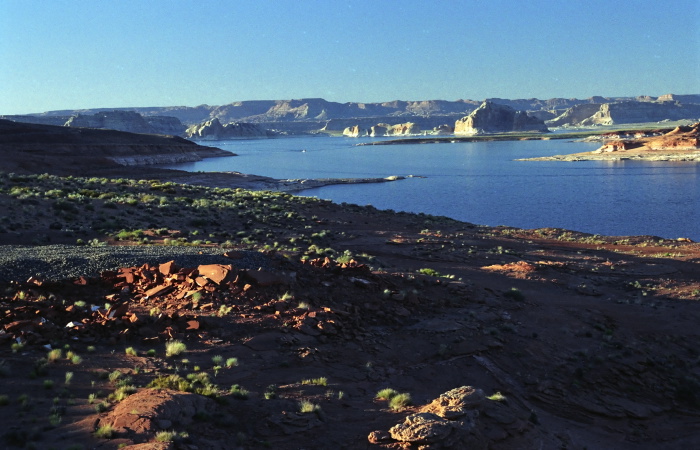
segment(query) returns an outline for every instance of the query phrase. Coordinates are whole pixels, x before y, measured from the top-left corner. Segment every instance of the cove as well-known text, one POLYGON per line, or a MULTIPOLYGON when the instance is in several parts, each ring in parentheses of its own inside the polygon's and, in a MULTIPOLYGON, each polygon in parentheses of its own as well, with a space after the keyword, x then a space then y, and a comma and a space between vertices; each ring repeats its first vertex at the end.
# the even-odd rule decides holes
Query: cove
POLYGON ((522 228, 556 227, 595 234, 619 236, 632 235, 652 235, 667 238, 686 237, 700 241, 700 164, 694 162, 598 161, 563 162, 551 161, 513 161, 516 159, 595 150, 600 144, 557 140, 494 141, 432 144, 408 144, 384 146, 355 146, 369 140, 333 137, 292 137, 278 139, 205 142, 240 155, 233 158, 215 158, 163 167, 191 171, 234 171, 280 178, 376 177, 418 175, 426 178, 409 178, 391 183, 329 186, 302 191, 298 194, 398 211, 419 212, 445 216, 481 225, 504 225, 522 228))

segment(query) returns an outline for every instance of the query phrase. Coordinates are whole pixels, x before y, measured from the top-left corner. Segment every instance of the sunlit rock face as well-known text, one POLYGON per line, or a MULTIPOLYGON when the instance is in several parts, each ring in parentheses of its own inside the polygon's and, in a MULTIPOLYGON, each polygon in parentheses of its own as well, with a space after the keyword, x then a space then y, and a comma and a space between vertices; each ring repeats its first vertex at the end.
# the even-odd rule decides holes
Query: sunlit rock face
POLYGON ((529 116, 525 111, 517 111, 511 107, 486 101, 481 104, 480 107, 468 115, 456 121, 454 133, 457 135, 473 135, 504 132, 521 131, 530 131, 545 132, 549 131, 542 120, 529 116))
POLYGON ((269 130, 264 129, 258 125, 249 123, 229 123, 223 126, 217 118, 189 127, 185 133, 186 137, 197 140, 216 140, 257 137, 271 137, 276 134, 269 130))

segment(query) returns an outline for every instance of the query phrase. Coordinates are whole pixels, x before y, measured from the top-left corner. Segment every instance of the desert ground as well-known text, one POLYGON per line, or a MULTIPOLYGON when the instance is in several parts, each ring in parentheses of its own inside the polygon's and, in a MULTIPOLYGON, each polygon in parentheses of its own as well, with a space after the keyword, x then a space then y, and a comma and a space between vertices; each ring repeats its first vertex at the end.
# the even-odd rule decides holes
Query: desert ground
POLYGON ((376 448, 693 448, 699 446, 700 389, 698 244, 682 238, 596 236, 558 229, 523 230, 505 227, 486 227, 423 214, 397 213, 274 192, 197 186, 160 179, 10 174, 0 175, 1 312, 0 319, 2 445, 7 448, 273 448, 277 449, 376 448), (127 253, 144 250, 140 260, 105 259, 91 264, 92 252, 127 253))
POLYGON ((117 164, 109 158, 162 157, 172 148, 188 157, 201 150, 186 142, 99 132, 66 132, 59 127, 21 128, 2 122, 0 153, 4 162, 0 182, 0 448, 252 449, 423 448, 561 449, 696 448, 700 446, 699 258, 700 246, 685 237, 601 236, 549 228, 529 230, 484 226, 423 214, 411 214, 295 196, 285 192, 304 184, 236 173, 196 174, 117 164))

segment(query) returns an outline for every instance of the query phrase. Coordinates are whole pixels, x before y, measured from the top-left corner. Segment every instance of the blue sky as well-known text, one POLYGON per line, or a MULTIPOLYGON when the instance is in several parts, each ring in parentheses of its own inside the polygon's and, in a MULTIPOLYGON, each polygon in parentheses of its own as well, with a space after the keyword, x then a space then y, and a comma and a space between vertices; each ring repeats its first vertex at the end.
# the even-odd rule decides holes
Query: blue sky
POLYGON ((244 100, 320 97, 333 101, 377 102, 395 100, 574 97, 679 94, 700 93, 700 1, 531 0, 341 1, 270 0, 238 1, 138 0, 98 1, 67 0, 0 0, 0 114, 17 114, 77 108, 222 104, 244 100))

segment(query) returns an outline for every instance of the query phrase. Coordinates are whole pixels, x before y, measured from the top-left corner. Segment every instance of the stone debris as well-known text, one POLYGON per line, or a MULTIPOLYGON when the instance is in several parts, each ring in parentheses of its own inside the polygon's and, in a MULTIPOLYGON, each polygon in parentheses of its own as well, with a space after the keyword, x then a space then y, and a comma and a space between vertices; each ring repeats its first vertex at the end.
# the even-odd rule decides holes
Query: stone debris
POLYGON ((206 264, 195 267, 183 267, 174 260, 159 264, 146 264, 102 272, 99 278, 82 278, 61 282, 47 282, 34 278, 13 287, 25 297, 22 304, 4 305, 5 314, 0 319, 1 339, 20 339, 29 343, 44 344, 58 338, 76 338, 88 343, 105 337, 114 341, 186 338, 189 333, 199 336, 226 333, 218 328, 213 316, 238 313, 242 319, 251 319, 270 314, 290 330, 315 338, 337 337, 350 340, 360 335, 367 320, 398 321, 411 315, 411 310, 420 306, 418 302, 406 303, 401 297, 386 299, 382 294, 390 281, 372 273, 368 267, 353 260, 341 263, 325 257, 295 263, 282 258, 277 261, 270 255, 270 265, 278 265, 280 269, 239 269, 230 264, 206 264), (321 292, 340 292, 351 300, 342 297, 335 301, 321 295, 297 300, 293 303, 281 294, 289 291, 310 292, 309 287, 317 286, 321 292), (352 296, 353 291, 362 292, 362 296, 352 296), (297 307, 302 302, 308 306, 297 307))

